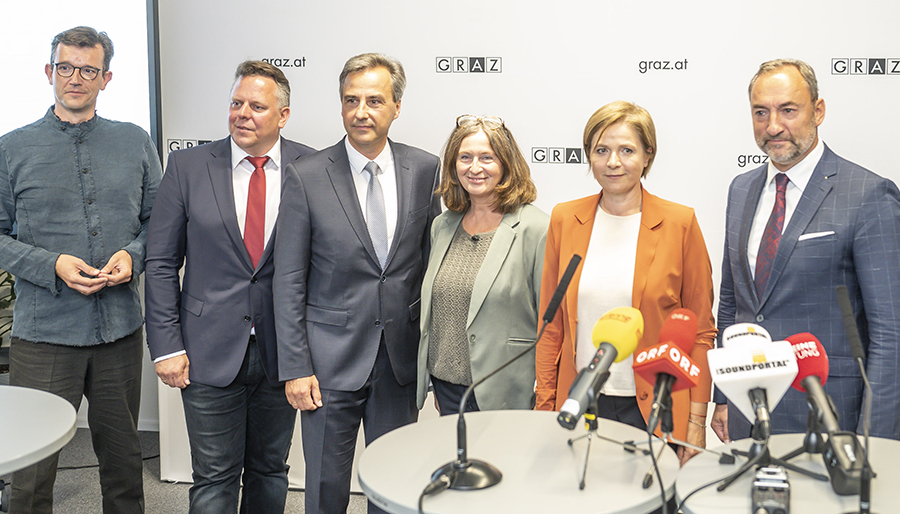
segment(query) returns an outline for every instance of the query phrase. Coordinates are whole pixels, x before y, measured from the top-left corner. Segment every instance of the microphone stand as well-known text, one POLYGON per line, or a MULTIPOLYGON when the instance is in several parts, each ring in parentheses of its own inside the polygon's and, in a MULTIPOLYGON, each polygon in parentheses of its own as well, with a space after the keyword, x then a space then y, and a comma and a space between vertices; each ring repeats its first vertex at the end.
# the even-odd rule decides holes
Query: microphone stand
POLYGON ((809 408, 807 422, 807 430, 802 443, 799 447, 779 458, 786 461, 801 455, 805 453, 810 455, 823 454, 825 447, 825 441, 822 436, 820 423, 813 403, 808 401, 809 408))
POLYGON ((871 422, 871 413, 872 389, 865 370, 865 363, 866 355, 861 340, 851 305, 848 291, 846 285, 840 285, 835 288, 835 291, 852 356, 857 363, 864 382, 865 391, 863 409, 864 457, 860 474, 860 507, 858 511, 854 511, 847 514, 871 514, 871 479, 877 476, 872 470, 869 460, 869 430, 871 422))
POLYGON ((441 483, 449 479, 449 484, 446 488, 457 490, 479 490, 498 484, 502 478, 502 474, 498 469, 487 462, 468 458, 467 451, 467 430, 464 417, 466 402, 476 387, 534 349, 541 338, 546 328, 554 318, 569 284, 582 257, 575 254, 570 261, 549 303, 543 318, 543 323, 535 341, 497 368, 468 387, 461 399, 459 407, 459 415, 457 429, 457 459, 438 468, 431 476, 432 484, 441 483))
POLYGON ((756 465, 765 466, 776 464, 792 471, 820 481, 830 481, 828 476, 813 472, 789 463, 782 459, 772 457, 768 448, 768 441, 770 433, 770 421, 767 415, 768 409, 765 390, 761 388, 755 388, 749 392, 753 404, 756 408, 757 416, 751 434, 753 442, 750 448, 747 452, 732 450, 733 454, 749 458, 748 462, 744 463, 739 470, 722 481, 717 488, 719 492, 723 491, 741 476, 756 465))

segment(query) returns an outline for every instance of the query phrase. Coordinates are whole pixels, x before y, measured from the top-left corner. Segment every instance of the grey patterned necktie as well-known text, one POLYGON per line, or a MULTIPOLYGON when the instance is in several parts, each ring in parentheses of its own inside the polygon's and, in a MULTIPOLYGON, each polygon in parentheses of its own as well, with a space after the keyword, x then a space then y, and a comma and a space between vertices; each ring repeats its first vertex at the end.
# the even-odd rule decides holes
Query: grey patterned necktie
POLYGON ((363 169, 371 175, 367 185, 366 208, 366 220, 369 234, 381 266, 384 269, 388 251, 388 243, 386 213, 383 189, 378 177, 383 172, 375 161, 369 161, 363 169))

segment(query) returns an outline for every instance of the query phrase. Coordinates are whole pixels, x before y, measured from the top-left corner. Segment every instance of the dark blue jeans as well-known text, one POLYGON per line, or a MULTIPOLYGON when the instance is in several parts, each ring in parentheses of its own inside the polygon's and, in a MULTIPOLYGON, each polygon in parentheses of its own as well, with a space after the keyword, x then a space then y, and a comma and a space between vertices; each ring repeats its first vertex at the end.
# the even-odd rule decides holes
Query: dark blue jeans
POLYGON ((264 372, 255 338, 252 337, 241 369, 233 382, 225 387, 215 387, 193 382, 181 391, 191 450, 194 483, 189 492, 190 506, 189 512, 216 514, 237 511, 241 481, 243 477, 243 491, 240 504, 240 513, 280 513, 284 511, 288 484, 288 470, 287 459, 296 419, 296 412, 285 399, 284 385, 271 385, 264 372))

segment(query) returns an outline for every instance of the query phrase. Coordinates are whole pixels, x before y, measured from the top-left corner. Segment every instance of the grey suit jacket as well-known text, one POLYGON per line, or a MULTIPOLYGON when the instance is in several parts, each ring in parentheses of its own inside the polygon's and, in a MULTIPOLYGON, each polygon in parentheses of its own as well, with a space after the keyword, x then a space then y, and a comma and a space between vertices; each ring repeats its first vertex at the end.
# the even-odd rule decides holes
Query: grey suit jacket
MULTIPOLYGON (((255 326, 258 345, 268 379, 277 383, 277 357, 272 299, 273 260, 272 255, 274 233, 268 242, 256 269, 253 269, 237 220, 234 199, 230 139, 226 138, 208 144, 171 153, 150 219, 147 249, 146 282, 146 319, 147 339, 152 359, 185 349, 190 361, 190 381, 223 388, 231 383, 238 373, 246 353, 251 326, 255 326), (184 265, 183 283, 179 283, 179 271, 184 265)), ((285 191, 286 166, 300 157, 315 152, 311 147, 281 139, 282 199, 285 191)))
POLYGON ((289 175, 281 207, 274 254, 276 265, 274 283, 279 374, 281 381, 315 375, 321 388, 342 391, 356 391, 364 384, 374 364, 382 334, 395 377, 402 386, 415 380, 419 329, 418 325, 420 288, 428 251, 428 233, 431 222, 440 212, 440 202, 434 194, 439 178, 439 161, 435 156, 415 148, 390 141, 396 171, 398 194, 397 226, 384 271, 380 265, 370 239, 353 181, 344 141, 286 167, 289 175))
MULTIPOLYGON (((535 341, 539 316, 540 289, 549 216, 533 205, 524 205, 514 212, 504 215, 476 277, 469 306, 466 328, 473 381, 482 378, 535 341)), ((432 249, 422 288, 421 333, 418 360, 418 408, 423 408, 430 378, 427 367, 428 348, 430 343, 431 305, 434 280, 464 214, 448 211, 436 219, 432 227, 432 249)), ((515 409, 529 409, 534 406, 535 354, 531 352, 486 381, 474 391, 480 410, 515 409)))
MULTIPOLYGON (((823 343, 829 358, 829 377, 824 389, 834 399, 842 430, 858 430, 863 387, 861 375, 851 355, 835 294, 835 286, 846 284, 868 358, 866 370, 874 391, 871 435, 896 439, 900 433, 900 217, 900 193, 894 183, 839 157, 826 146, 794 213, 780 240, 766 291, 758 298, 746 256, 751 223, 766 179, 766 165, 741 175, 733 180, 728 195, 723 271, 718 314, 718 331, 738 322, 758 323, 767 329, 775 341, 797 333, 810 332, 823 343)), ((772 432, 805 432, 808 409, 804 393, 790 389, 772 413, 772 432)), ((732 440, 749 435, 749 424, 735 408, 729 408, 729 432, 732 440)), ((717 403, 725 399, 717 393, 717 403)))

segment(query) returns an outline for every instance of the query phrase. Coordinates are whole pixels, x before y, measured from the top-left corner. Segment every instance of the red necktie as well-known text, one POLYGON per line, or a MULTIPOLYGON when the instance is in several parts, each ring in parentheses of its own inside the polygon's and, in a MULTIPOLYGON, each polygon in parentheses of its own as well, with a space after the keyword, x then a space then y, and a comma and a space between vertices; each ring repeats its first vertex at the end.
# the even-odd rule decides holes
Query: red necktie
POLYGON ((247 159, 255 168, 250 179, 245 222, 244 237, 245 246, 251 258, 252 265, 255 269, 264 251, 265 241, 266 182, 265 172, 263 168, 269 157, 247 157, 247 159))
POLYGON ((758 296, 762 297, 767 283, 783 229, 785 214, 785 192, 789 180, 785 173, 778 173, 775 178, 776 182, 776 197, 775 204, 765 229, 760 245, 756 263, 755 280, 758 296))

